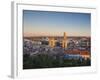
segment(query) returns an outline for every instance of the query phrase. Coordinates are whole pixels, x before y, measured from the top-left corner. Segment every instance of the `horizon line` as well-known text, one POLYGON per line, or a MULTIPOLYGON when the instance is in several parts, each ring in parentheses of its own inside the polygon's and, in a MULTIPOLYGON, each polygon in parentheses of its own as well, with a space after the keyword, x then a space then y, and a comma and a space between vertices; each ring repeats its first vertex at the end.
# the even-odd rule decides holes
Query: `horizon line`
MULTIPOLYGON (((64 37, 62 36, 22 36, 25 37, 64 37)), ((90 36, 66 36, 69 37, 92 37, 90 36)))

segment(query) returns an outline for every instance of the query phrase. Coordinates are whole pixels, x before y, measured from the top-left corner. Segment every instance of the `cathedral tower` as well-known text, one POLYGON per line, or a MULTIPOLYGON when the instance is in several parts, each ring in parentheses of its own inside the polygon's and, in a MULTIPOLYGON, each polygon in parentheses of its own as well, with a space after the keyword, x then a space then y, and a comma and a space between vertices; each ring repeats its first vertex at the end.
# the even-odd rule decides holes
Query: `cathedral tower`
POLYGON ((63 48, 67 48, 67 39, 66 32, 64 32, 64 36, 62 42, 62 46, 63 48))

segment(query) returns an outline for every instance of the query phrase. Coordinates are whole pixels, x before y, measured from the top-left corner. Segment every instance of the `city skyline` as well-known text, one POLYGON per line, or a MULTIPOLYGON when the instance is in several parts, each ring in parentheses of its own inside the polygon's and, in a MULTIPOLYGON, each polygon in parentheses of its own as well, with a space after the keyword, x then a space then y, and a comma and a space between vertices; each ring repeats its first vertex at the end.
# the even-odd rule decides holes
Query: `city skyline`
POLYGON ((24 35, 25 37, 34 36, 63 36, 63 34, 61 33, 66 32, 68 36, 90 36, 91 34, 91 14, 89 13, 83 13, 67 12, 60 12, 44 11, 39 11, 27 10, 23 10, 23 21, 24 35))

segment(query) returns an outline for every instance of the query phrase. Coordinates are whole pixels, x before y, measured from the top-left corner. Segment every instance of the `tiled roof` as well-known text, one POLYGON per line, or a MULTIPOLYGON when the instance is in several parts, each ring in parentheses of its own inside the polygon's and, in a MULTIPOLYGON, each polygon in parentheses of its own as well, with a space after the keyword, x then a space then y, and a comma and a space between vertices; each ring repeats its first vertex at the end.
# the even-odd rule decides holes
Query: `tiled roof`
POLYGON ((76 50, 65 50, 65 53, 67 54, 71 54, 75 55, 73 54, 77 55, 75 54, 86 55, 90 55, 90 53, 89 52, 85 50, 86 51, 76 50))

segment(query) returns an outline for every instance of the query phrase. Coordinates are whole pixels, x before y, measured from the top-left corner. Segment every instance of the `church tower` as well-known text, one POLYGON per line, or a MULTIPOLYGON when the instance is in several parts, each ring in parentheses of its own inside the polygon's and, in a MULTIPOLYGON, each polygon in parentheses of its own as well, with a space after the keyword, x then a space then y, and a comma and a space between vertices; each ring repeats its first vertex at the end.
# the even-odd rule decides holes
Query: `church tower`
POLYGON ((66 32, 64 32, 64 36, 62 42, 62 46, 63 48, 67 48, 67 39, 66 32))

